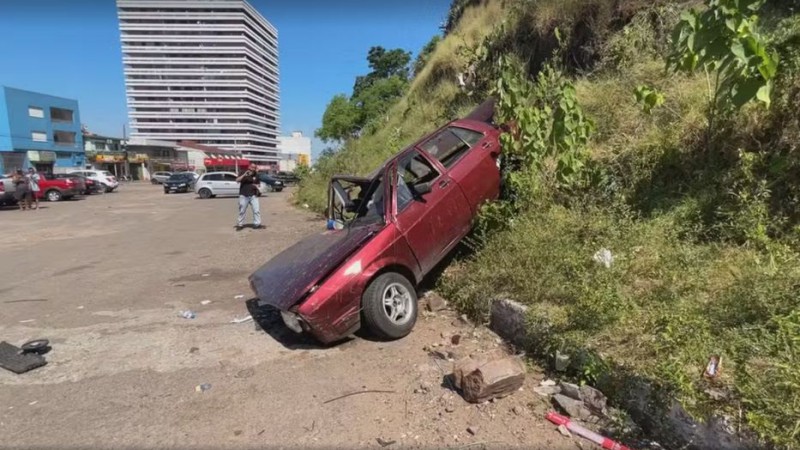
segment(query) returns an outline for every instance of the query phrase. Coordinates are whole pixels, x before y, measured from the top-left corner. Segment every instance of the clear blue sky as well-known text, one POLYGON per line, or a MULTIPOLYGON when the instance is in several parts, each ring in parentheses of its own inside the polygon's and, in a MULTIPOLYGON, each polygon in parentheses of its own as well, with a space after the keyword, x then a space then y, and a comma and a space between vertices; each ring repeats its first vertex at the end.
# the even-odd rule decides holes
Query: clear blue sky
MULTIPOLYGON (((416 53, 435 34, 446 14, 451 0, 249 0, 279 31, 281 83, 281 128, 284 133, 298 130, 311 137, 318 126, 326 104, 337 93, 350 93, 356 76, 368 72, 366 57, 368 49, 375 44, 390 48, 402 48, 416 53)), ((0 84, 79 100, 82 122, 96 133, 120 136, 127 117, 118 27, 114 0, 0 0, 0 84)), ((314 140, 314 155, 322 150, 323 144, 314 140)))

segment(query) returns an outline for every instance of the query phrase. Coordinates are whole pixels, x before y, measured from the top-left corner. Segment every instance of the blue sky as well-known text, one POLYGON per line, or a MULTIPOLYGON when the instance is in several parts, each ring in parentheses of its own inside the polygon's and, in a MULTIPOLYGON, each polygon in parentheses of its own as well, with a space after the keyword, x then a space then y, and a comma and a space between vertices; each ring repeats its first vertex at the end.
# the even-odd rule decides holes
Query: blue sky
MULTIPOLYGON (((279 31, 281 83, 281 128, 284 133, 298 130, 311 137, 318 126, 327 103, 336 93, 350 93, 356 76, 368 72, 366 53, 371 46, 380 45, 386 48, 402 48, 416 53, 436 33, 447 12, 451 0, 249 0, 279 31)), ((93 132, 120 137, 127 118, 119 38, 114 0, 0 0, 0 84, 79 100, 82 120, 93 132)), ((313 143, 315 155, 325 146, 315 139, 313 143)))

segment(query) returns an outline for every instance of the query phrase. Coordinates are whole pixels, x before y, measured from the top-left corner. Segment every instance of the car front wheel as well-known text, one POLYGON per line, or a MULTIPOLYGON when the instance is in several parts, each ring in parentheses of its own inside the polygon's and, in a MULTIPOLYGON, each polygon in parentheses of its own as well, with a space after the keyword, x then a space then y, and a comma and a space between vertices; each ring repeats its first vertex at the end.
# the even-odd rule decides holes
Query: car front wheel
POLYGON ((46 193, 46 197, 48 201, 52 202, 56 202, 61 200, 62 198, 62 193, 56 190, 51 190, 46 193))
POLYGON ((416 323, 418 308, 416 291, 407 278, 395 272, 387 272, 374 279, 369 285, 362 296, 363 310, 363 316, 366 327, 376 336, 386 339, 399 339, 409 334, 416 323))
POLYGON ((200 198, 203 199, 207 199, 211 198, 212 194, 212 193, 209 189, 205 188, 202 188, 198 193, 200 198))

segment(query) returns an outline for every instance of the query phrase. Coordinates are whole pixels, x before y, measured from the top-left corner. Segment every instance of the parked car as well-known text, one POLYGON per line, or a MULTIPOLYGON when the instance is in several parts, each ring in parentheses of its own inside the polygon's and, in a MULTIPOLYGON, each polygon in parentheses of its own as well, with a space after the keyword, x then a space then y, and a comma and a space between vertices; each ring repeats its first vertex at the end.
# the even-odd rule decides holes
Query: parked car
POLYGON ((308 237, 280 253, 249 276, 250 285, 258 300, 249 305, 256 314, 260 308, 278 308, 286 326, 296 332, 308 332, 324 343, 331 343, 351 334, 364 325, 376 336, 386 339, 399 339, 411 331, 417 319, 417 285, 458 243, 470 230, 472 222, 482 203, 499 197, 501 179, 498 160, 500 154, 499 129, 492 123, 493 107, 483 105, 467 118, 453 121, 421 139, 385 162, 367 177, 337 176, 329 183, 329 230, 308 237))
POLYGON ((172 174, 172 172, 167 172, 162 171, 158 172, 154 172, 151 176, 151 183, 154 184, 162 184, 169 179, 172 174))
POLYGON ((196 183, 193 175, 189 172, 173 173, 163 184, 164 191, 165 195, 171 192, 182 193, 193 191, 196 183))
POLYGON ((53 177, 55 178, 64 179, 69 178, 76 182, 80 190, 80 193, 84 195, 90 195, 96 193, 100 191, 100 185, 93 180, 86 177, 80 174, 74 173, 68 173, 64 174, 54 174, 53 177))
POLYGON ((57 178, 53 175, 42 172, 39 172, 40 177, 39 184, 40 190, 35 197, 41 199, 45 199, 52 202, 59 201, 63 199, 69 199, 81 194, 86 186, 73 178, 57 178))
POLYGON ((119 185, 119 183, 115 176, 109 172, 104 170, 72 170, 67 173, 80 174, 99 183, 106 193, 113 192, 119 185))
POLYGON ((13 183, 10 175, 0 175, 0 206, 13 205, 17 203, 15 196, 16 187, 13 183))
POLYGON ((278 171, 274 176, 274 178, 280 181, 285 185, 291 184, 295 184, 299 182, 299 178, 294 173, 290 172, 282 171, 278 171))
MULTIPOLYGON (((195 185, 195 191, 201 199, 206 199, 218 196, 239 196, 239 184, 236 180, 238 176, 232 172, 210 172, 200 176, 195 185)), ((261 182, 259 188, 259 195, 268 189, 268 184, 261 182)))
POLYGON ((271 190, 274 192, 281 192, 285 186, 283 182, 274 178, 266 173, 259 173, 259 181, 267 186, 271 190))

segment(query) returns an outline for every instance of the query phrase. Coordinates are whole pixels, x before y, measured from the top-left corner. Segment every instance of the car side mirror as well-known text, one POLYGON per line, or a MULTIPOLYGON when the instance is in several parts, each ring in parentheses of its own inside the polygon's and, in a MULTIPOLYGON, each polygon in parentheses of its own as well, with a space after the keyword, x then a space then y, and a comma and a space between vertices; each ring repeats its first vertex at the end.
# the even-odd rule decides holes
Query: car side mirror
POLYGON ((425 183, 421 183, 414 186, 414 190, 417 195, 420 196, 430 193, 432 189, 432 185, 430 181, 425 183))

